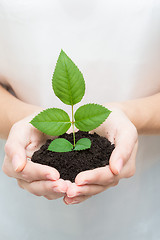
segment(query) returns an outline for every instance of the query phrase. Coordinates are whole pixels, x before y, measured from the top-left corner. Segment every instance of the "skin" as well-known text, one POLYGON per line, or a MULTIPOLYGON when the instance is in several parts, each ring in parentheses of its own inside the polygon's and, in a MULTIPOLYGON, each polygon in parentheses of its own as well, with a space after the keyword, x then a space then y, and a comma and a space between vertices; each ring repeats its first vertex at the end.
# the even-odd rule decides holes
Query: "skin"
POLYGON ((97 194, 105 190, 110 187, 117 185, 120 179, 130 177, 134 175, 135 171, 135 161, 138 143, 137 132, 144 135, 147 134, 160 134, 160 93, 144 98, 127 101, 122 103, 118 103, 106 104, 106 107, 113 111, 107 120, 99 127, 94 131, 97 133, 108 138, 111 142, 115 144, 115 149, 112 154, 110 160, 109 167, 100 168, 90 171, 83 172, 77 175, 75 180, 75 184, 71 184, 67 191, 67 195, 64 199, 66 204, 76 204, 81 202, 85 200, 93 195, 97 194), (136 126, 136 129, 133 127, 136 126))
POLYGON ((5 156, 3 166, 4 173, 11 177, 16 178, 20 187, 38 196, 43 196, 48 199, 51 200, 63 197, 64 202, 67 204, 76 204, 82 202, 90 197, 118 184, 119 180, 123 178, 128 178, 134 175, 135 171, 135 161, 138 143, 138 133, 145 134, 160 133, 160 123, 159 119, 160 113, 160 109, 157 103, 160 103, 160 93, 147 98, 134 100, 121 103, 111 103, 106 105, 112 112, 107 120, 103 124, 93 131, 108 138, 111 142, 115 144, 115 149, 111 156, 109 166, 88 171, 82 172, 76 176, 75 183, 73 183, 60 179, 58 171, 53 168, 28 161, 31 157, 34 151, 38 149, 46 140, 48 137, 33 127, 29 122, 38 112, 42 110, 40 107, 27 104, 17 99, 1 87, 0 88, 0 110, 2 114, 0 116, 1 123, 0 130, 1 138, 8 138, 5 147, 5 156))
POLYGON ((123 111, 136 127, 138 132, 138 134, 144 134, 142 135, 150 134, 159 135, 160 133, 160 93, 155 94, 155 95, 144 98, 123 102, 120 107, 122 111, 123 111))
POLYGON ((0 134, 1 138, 7 139, 5 147, 5 156, 2 168, 5 174, 9 176, 17 179, 18 184, 21 188, 25 189, 35 195, 40 196, 44 196, 48 199, 53 198, 51 199, 56 199, 64 196, 67 190, 68 183, 61 179, 59 179, 59 174, 57 170, 53 168, 47 166, 43 166, 32 162, 27 160, 27 159, 31 157, 34 151, 38 149, 46 140, 48 137, 34 128, 32 126, 29 122, 36 114, 43 109, 38 106, 34 106, 23 102, 13 96, 0 86, 0 112, 3 114, 0 114, 0 119, 1 123, 0 128, 0 134))
POLYGON ((138 144, 138 136, 137 131, 135 127, 121 110, 115 108, 110 105, 112 112, 106 121, 99 127, 91 132, 96 132, 96 133, 109 139, 113 143, 115 144, 115 148, 112 154, 109 162, 109 166, 99 168, 92 170, 79 173, 76 178, 74 183, 73 183, 68 187, 67 194, 64 199, 65 204, 74 204, 79 203, 94 195, 95 195, 104 191, 110 187, 116 186, 121 178, 128 178, 134 175, 135 171, 135 163, 136 155, 138 144))

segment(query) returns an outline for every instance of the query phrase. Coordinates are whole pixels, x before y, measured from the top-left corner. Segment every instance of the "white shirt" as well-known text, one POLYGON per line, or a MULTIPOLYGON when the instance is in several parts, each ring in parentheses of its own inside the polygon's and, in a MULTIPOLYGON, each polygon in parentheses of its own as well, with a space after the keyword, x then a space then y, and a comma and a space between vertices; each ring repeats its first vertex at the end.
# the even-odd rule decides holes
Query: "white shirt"
MULTIPOLYGON (((86 93, 81 104, 89 102, 102 103, 110 101, 121 101, 142 96, 147 96, 160 91, 160 78, 158 65, 160 58, 159 50, 160 26, 160 2, 151 0, 140 1, 136 0, 53 0, 39 1, 0 0, 0 81, 12 88, 18 98, 26 102, 47 107, 59 107, 68 110, 54 95, 51 85, 52 74, 61 48, 69 55, 83 73, 86 83, 86 93)), ((115 240, 150 239, 156 240, 160 238, 160 231, 158 227, 160 219, 159 200, 160 196, 159 189, 160 171, 159 153, 159 137, 142 137, 140 141, 139 151, 137 159, 137 173, 133 178, 121 181, 119 185, 91 198, 84 203, 76 206, 65 206, 61 200, 51 201, 36 197, 18 188, 15 181, 0 173, 1 206, 0 234, 5 240, 34 239, 56 239, 60 240, 67 239, 85 239, 102 240, 111 239, 115 240)))

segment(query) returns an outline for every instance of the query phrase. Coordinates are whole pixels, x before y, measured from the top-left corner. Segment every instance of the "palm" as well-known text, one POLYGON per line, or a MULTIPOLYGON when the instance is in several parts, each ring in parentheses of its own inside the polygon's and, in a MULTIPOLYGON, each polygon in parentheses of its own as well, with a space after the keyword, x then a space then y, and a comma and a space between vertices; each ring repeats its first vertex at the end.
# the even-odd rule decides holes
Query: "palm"
POLYGON ((26 137, 28 141, 25 143, 27 144, 26 147, 26 154, 28 158, 31 158, 34 152, 38 150, 46 141, 46 140, 50 138, 50 137, 42 133, 36 129, 32 126, 29 125, 28 128, 28 135, 26 131, 26 137))
POLYGON ((137 133, 136 129, 132 123, 131 123, 127 117, 121 110, 114 108, 112 112, 106 121, 96 129, 91 132, 91 133, 95 132, 101 136, 108 138, 111 142, 115 144, 115 148, 112 153, 110 159, 109 166, 104 167, 82 172, 78 174, 75 180, 75 184, 71 184, 67 191, 67 196, 63 199, 67 203, 79 203, 87 199, 92 196, 105 190, 110 187, 114 186, 118 183, 121 178, 127 178, 133 176, 135 169, 135 160, 137 148, 137 133))
POLYGON ((29 123, 34 116, 32 115, 14 124, 10 132, 6 143, 5 150, 6 153, 3 165, 3 170, 8 176, 16 178, 19 186, 36 195, 37 196, 43 196, 49 199, 54 199, 59 198, 63 196, 67 189, 67 183, 61 179, 57 170, 48 166, 43 165, 29 161, 25 158, 31 158, 34 152, 40 148, 45 142, 50 137, 42 133, 36 129, 29 123))

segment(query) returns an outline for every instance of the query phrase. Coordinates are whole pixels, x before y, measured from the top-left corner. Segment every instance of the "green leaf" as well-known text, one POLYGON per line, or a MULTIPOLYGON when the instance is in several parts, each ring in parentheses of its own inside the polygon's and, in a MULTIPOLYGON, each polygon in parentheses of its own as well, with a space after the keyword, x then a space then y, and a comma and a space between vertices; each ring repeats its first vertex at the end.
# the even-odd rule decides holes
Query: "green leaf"
POLYGON ((55 69, 52 80, 52 85, 55 95, 64 103, 68 105, 73 105, 79 102, 80 102, 84 95, 85 91, 85 84, 83 76, 76 65, 73 62, 66 54, 63 50, 61 50, 55 69))
POLYGON ((91 140, 87 138, 83 138, 79 140, 78 140, 75 146, 74 150, 83 150, 87 149, 91 147, 91 140))
POLYGON ((34 117, 30 123, 39 130, 47 135, 56 136, 60 135, 64 133, 70 128, 71 124, 70 119, 68 115, 64 110, 56 108, 50 108, 41 112, 35 117, 34 117))
POLYGON ((49 146, 48 149, 49 151, 58 152, 68 152, 72 151, 73 147, 73 145, 67 140, 63 138, 60 138, 53 140, 49 146))
POLYGON ((103 106, 96 104, 86 104, 77 109, 74 116, 75 118, 75 125, 79 130, 84 131, 90 131, 96 128, 105 121, 105 120, 109 115, 112 112, 103 106))

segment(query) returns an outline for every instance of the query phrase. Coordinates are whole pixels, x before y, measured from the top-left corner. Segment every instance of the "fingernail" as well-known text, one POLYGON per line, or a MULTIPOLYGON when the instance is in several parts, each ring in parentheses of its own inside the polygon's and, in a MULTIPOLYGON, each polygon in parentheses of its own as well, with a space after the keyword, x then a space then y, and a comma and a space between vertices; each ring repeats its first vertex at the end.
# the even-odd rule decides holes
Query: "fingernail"
POLYGON ((73 197, 81 195, 81 192, 75 192, 68 195, 68 194, 66 195, 70 198, 74 198, 73 197))
POLYGON ((75 199, 75 200, 70 199, 66 201, 65 199, 65 201, 67 205, 75 204, 80 203, 80 201, 75 199))
POLYGON ((55 192, 60 193, 64 193, 67 192, 62 189, 57 188, 59 187, 54 187, 53 190, 55 192))
POLYGON ((79 185, 84 185, 90 183, 86 180, 82 181, 84 180, 80 181, 76 184, 79 185))
POLYGON ((14 155, 12 159, 12 164, 14 171, 17 171, 18 167, 19 169, 20 163, 20 157, 18 155, 14 155))
POLYGON ((65 204, 69 205, 70 203, 68 201, 64 200, 65 204))
POLYGON ((76 194, 77 194, 75 189, 71 189, 69 194, 67 194, 67 197, 72 198, 76 196, 76 194))
POLYGON ((116 163, 116 168, 118 172, 119 175, 121 171, 123 166, 123 160, 122 159, 118 159, 116 163))
POLYGON ((58 177, 54 174, 47 174, 46 177, 47 179, 52 180, 58 180, 58 177))
POLYGON ((76 201, 76 200, 70 203, 72 204, 76 204, 80 203, 80 201, 76 201))
POLYGON ((68 205, 72 203, 72 199, 68 199, 66 200, 65 198, 65 203, 68 205))
POLYGON ((67 197, 72 198, 76 196, 76 194, 74 194, 68 195, 67 193, 67 197))

